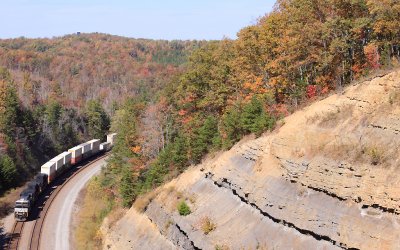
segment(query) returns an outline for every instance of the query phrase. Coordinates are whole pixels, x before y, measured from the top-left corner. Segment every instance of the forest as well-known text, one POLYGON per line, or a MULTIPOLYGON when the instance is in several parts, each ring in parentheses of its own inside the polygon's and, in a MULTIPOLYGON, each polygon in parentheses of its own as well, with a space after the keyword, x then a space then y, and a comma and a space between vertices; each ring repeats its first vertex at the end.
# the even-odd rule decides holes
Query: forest
MULTIPOLYGON (((182 172, 191 165, 199 163, 208 154, 228 149, 246 135, 251 134, 258 136, 275 128, 277 121, 304 105, 335 90, 341 90, 345 85, 379 70, 398 66, 400 55, 399 39, 400 3, 394 0, 278 0, 273 10, 258 20, 257 24, 246 27, 239 31, 235 40, 225 39, 218 41, 157 41, 116 37, 102 34, 83 34, 50 39, 16 39, 0 41, 0 64, 5 68, 1 82, 8 86, 0 95, 0 107, 1 117, 10 116, 16 119, 2 119, 0 131, 3 137, 1 173, 4 177, 15 167, 10 163, 15 155, 22 155, 20 145, 28 145, 32 152, 39 148, 36 139, 44 134, 54 142, 61 140, 55 133, 64 129, 72 134, 67 139, 79 140, 86 135, 103 136, 108 129, 119 134, 108 166, 100 177, 101 186, 111 199, 128 208, 139 195, 146 193, 182 172), (101 119, 102 129, 89 128, 89 118, 92 112, 104 114, 92 116, 101 119), (22 128, 22 137, 18 130, 8 132, 7 128, 22 128), (28 143, 19 143, 21 139, 34 138, 28 143), (32 125, 37 134, 30 135, 32 125), (52 118, 54 125, 58 129, 51 129, 52 118)), ((16 164, 20 165, 27 160, 21 158, 16 164)))
POLYGON ((145 103, 152 98, 152 93, 159 91, 170 78, 183 70, 189 53, 206 42, 198 41, 156 41, 140 39, 131 39, 96 33, 94 34, 69 35, 50 39, 28 39, 24 38, 0 40, 0 195, 9 189, 19 186, 34 175, 43 163, 70 147, 90 138, 104 138, 110 127, 110 120, 124 99, 135 99, 145 103))
POLYGON ((111 124, 111 129, 118 132, 118 141, 108 168, 103 175, 102 185, 124 206, 129 207, 138 196, 148 192, 182 172, 191 165, 199 163, 208 154, 228 149, 246 135, 251 134, 258 136, 275 128, 277 121, 293 112, 300 106, 327 95, 333 91, 341 91, 345 85, 376 72, 398 66, 400 57, 400 30, 398 29, 400 20, 400 2, 392 0, 379 1, 375 0, 278 0, 271 12, 260 18, 257 24, 246 27, 238 32, 238 38, 234 40, 211 41, 196 50, 190 57, 186 70, 175 77, 149 102, 128 101, 117 111, 111 124))

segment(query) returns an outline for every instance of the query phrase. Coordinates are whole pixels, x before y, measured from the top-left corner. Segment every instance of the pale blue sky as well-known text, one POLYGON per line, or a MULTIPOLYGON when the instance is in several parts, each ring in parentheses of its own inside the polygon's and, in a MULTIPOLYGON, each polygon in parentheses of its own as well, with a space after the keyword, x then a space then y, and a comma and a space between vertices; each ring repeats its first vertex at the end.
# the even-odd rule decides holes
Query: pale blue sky
POLYGON ((271 11, 275 0, 152 0, 130 0, 4 0, 0 0, 0 22, 2 26, 0 30, 0 38, 9 38, 22 36, 29 37, 51 37, 78 32, 99 32, 137 38, 166 39, 220 39, 224 37, 235 38, 238 31, 247 25, 254 24, 259 17, 271 11))

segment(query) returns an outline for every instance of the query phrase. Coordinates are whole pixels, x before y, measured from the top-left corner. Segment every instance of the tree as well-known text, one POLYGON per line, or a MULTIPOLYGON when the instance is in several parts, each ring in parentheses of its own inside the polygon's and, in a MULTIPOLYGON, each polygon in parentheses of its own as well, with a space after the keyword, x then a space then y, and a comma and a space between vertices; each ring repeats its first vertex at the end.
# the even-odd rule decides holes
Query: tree
POLYGON ((135 185, 132 171, 129 168, 125 167, 122 173, 122 177, 120 185, 120 191, 122 198, 122 203, 124 207, 130 207, 136 196, 135 189, 135 185))
POLYGON ((47 120, 54 130, 55 127, 56 128, 59 123, 60 118, 62 113, 62 107, 60 103, 54 100, 50 100, 50 101, 46 107, 45 113, 46 113, 47 120))
POLYGON ((18 174, 16 166, 13 161, 9 156, 5 155, 0 158, 0 179, 2 180, 2 184, 4 188, 9 188, 13 187, 17 185, 16 181, 18 180, 18 174))
POLYGON ((183 172, 187 164, 188 160, 188 146, 187 139, 182 135, 178 135, 175 139, 171 146, 172 147, 171 154, 170 156, 175 167, 175 168, 179 170, 179 172, 183 172))
POLYGON ((7 71, 0 72, 0 132, 4 133, 9 137, 14 137, 18 120, 18 114, 20 110, 17 94, 16 90, 15 85, 7 71))
POLYGON ((273 120, 267 114, 260 100, 255 97, 253 97, 250 103, 246 104, 243 108, 243 111, 241 115, 241 123, 245 132, 255 133, 259 135, 266 129, 272 128, 273 124, 273 120))
POLYGON ((221 124, 221 128, 222 146, 227 149, 231 147, 235 143, 240 140, 240 139, 243 135, 244 131, 241 122, 241 111, 238 106, 241 106, 239 105, 235 106, 229 107, 225 112, 222 117, 221 124))
POLYGON ((199 163, 201 159, 209 150, 209 148, 213 146, 213 144, 217 143, 217 138, 219 137, 218 128, 218 122, 215 117, 209 116, 205 120, 203 125, 194 131, 194 135, 191 141, 191 157, 195 163, 199 163))
POLYGON ((110 120, 107 114, 98 100, 89 100, 86 106, 85 114, 87 119, 87 123, 89 135, 93 138, 103 139, 107 133, 109 129, 110 125, 110 120))

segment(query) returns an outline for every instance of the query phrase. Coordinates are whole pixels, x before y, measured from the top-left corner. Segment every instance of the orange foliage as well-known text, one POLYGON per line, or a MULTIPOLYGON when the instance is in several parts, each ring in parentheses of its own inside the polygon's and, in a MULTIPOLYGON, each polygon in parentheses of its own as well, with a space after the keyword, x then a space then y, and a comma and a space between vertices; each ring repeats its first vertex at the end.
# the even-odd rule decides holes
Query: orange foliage
POLYGON ((185 116, 187 113, 187 111, 183 109, 179 110, 178 114, 181 116, 185 116))
POLYGON ((255 82, 249 83, 251 82, 246 82, 243 84, 244 96, 243 96, 246 101, 247 101, 251 100, 254 95, 257 94, 264 94, 268 92, 268 90, 265 83, 261 77, 257 77, 255 82))
POLYGON ((141 151, 141 147, 139 146, 133 146, 135 147, 131 147, 131 151, 136 154, 139 154, 141 151))
POLYGON ((189 116, 184 119, 182 121, 183 124, 187 124, 191 122, 193 119, 193 117, 189 116))
POLYGON ((378 51, 378 47, 374 44, 368 44, 368 45, 364 47, 364 51, 367 61, 367 67, 374 69, 378 69, 380 66, 379 59, 380 61, 380 56, 378 51))
POLYGON ((363 69, 363 65, 357 64, 356 64, 351 67, 353 68, 351 68, 354 74, 354 78, 356 79, 360 77, 362 73, 363 69))

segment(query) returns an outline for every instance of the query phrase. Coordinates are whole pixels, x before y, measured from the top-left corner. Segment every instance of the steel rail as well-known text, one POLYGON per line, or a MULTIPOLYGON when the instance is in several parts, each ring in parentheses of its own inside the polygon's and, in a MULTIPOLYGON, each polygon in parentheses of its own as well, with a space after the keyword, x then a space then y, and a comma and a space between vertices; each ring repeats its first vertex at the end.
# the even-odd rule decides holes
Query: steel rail
MULTIPOLYGON (((43 226, 44 222, 54 200, 66 184, 82 171, 91 165, 107 157, 111 153, 106 153, 92 160, 86 160, 88 161, 85 165, 79 166, 73 173, 71 169, 64 173, 55 180, 53 184, 68 173, 72 173, 69 177, 49 193, 48 197, 44 201, 42 210, 37 212, 37 218, 34 222, 33 229, 30 236, 29 241, 29 249, 34 250, 40 250, 40 240, 42 236, 43 226)), ((24 226, 25 222, 16 221, 14 224, 12 233, 8 241, 7 248, 9 250, 17 250, 22 237, 22 233, 24 226)), ((52 188, 50 183, 48 188, 52 188)))

